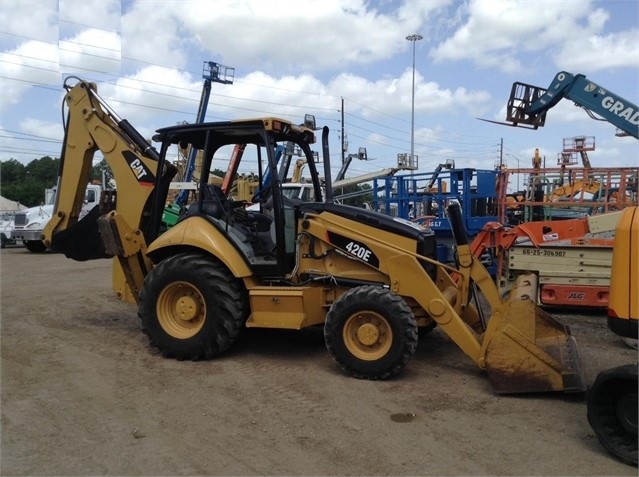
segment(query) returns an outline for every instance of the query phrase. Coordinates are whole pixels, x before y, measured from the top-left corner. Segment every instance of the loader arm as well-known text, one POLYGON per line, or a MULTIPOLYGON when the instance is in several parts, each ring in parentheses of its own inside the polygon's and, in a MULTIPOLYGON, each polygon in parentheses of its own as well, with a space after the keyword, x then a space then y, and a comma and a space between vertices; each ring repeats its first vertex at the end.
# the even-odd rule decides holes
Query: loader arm
POLYGON ((117 256, 134 298, 151 263, 144 255, 145 246, 158 235, 161 217, 170 181, 176 172, 174 166, 160 162, 156 150, 125 120, 120 119, 97 94, 95 85, 81 80, 74 86, 64 85, 67 90, 64 101, 68 109, 58 180, 58 190, 53 216, 44 229, 43 242, 77 261, 117 256), (93 155, 99 150, 111 168, 119 193, 112 191, 102 197, 99 210, 95 210, 80 222, 79 215, 92 166, 93 155))
MULTIPOLYGON (((429 246, 423 247, 419 243, 428 244, 428 239, 419 232, 413 233, 372 213, 350 211, 338 205, 303 204, 302 229, 317 241, 325 240, 324 249, 339 248, 344 256, 353 255, 380 273, 376 281, 410 302, 415 302, 461 350, 490 376, 495 392, 583 391, 583 378, 574 339, 566 328, 536 306, 532 300, 537 284, 534 274, 522 275, 510 298, 502 299, 494 282, 480 260, 473 256, 463 224, 459 203, 446 209, 457 244, 456 266, 450 266, 436 261, 429 246), (477 287, 482 294, 491 316, 488 320, 474 299, 477 287)), ((332 275, 331 280, 354 279, 358 277, 345 273, 332 275)), ((335 271, 341 267, 332 265, 326 268, 335 271)), ((310 252, 307 254, 320 258, 324 256, 310 252)))

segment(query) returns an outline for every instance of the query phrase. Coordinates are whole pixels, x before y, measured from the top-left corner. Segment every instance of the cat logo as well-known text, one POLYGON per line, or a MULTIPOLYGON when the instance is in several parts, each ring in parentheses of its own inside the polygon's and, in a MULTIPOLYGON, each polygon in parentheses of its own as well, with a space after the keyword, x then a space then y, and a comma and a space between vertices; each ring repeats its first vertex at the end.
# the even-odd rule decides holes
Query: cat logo
POLYGON ((142 162, 135 154, 130 151, 122 151, 123 157, 124 157, 132 171, 135 176, 140 183, 154 183, 154 176, 148 168, 142 162))
POLYGON ((146 172, 142 164, 139 160, 140 159, 135 159, 135 160, 131 162, 130 166, 134 173, 138 179, 139 180, 145 176, 146 172))

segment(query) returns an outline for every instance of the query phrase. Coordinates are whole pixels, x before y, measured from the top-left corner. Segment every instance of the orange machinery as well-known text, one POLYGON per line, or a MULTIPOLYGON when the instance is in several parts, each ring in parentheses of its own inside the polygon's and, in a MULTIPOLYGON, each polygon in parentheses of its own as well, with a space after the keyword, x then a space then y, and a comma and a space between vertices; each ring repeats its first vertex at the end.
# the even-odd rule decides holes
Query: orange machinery
POLYGON ((533 271, 538 275, 537 304, 549 306, 589 307, 607 308, 615 227, 621 215, 621 211, 608 213, 565 220, 527 222, 516 226, 508 226, 493 222, 486 225, 473 241, 471 247, 473 254, 485 261, 489 259, 495 262, 497 284, 501 294, 508 293, 519 275, 533 271))

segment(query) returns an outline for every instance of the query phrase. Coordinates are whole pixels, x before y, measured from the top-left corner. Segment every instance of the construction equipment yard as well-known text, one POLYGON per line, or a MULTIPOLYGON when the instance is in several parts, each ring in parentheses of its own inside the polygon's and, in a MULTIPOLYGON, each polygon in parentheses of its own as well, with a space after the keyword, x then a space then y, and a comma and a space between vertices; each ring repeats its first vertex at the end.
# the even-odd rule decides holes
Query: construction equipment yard
MULTIPOLYGON (((326 349, 321 326, 298 331, 244 328, 234 348, 215 360, 194 362, 165 359, 141 331, 135 307, 116 299, 112 291, 112 260, 74 262, 54 253, 34 255, 22 248, 7 247, 0 253, 1 353, 1 475, 636 475, 636 468, 619 462, 601 446, 587 420, 584 394, 496 395, 480 369, 439 329, 420 337, 415 355, 397 377, 386 381, 358 380, 341 373, 326 349)), ((604 311, 581 315, 552 312, 560 322, 570 324, 578 344, 587 384, 591 384, 601 370, 635 361, 638 354, 607 328, 604 311)))

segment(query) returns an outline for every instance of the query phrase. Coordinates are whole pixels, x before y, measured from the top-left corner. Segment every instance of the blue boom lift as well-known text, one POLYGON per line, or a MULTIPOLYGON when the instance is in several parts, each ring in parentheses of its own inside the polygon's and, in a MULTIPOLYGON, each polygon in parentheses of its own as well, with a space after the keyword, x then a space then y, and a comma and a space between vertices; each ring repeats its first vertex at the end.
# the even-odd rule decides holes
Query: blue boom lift
MULTIPOLYGON (((234 68, 228 67, 212 61, 204 61, 202 76, 204 80, 203 87, 195 123, 200 124, 204 122, 211 90, 211 82, 226 84, 232 84, 234 79, 234 68)), ((190 190, 189 188, 182 188, 172 203, 165 208, 162 220, 168 227, 174 225, 178 218, 181 210, 187 203, 190 190)), ((191 148, 188 154, 188 159, 185 166, 183 182, 187 183, 191 181, 195 170, 196 158, 196 150, 191 148)))
POLYGON ((610 122, 620 130, 619 136, 629 135, 639 139, 639 108, 633 103, 589 80, 582 74, 576 75, 563 71, 557 74, 547 89, 518 82, 513 83, 510 96, 507 106, 507 119, 509 125, 535 129, 544 126, 547 111, 553 107, 563 98, 571 100, 578 106, 583 108, 591 118, 610 122))

